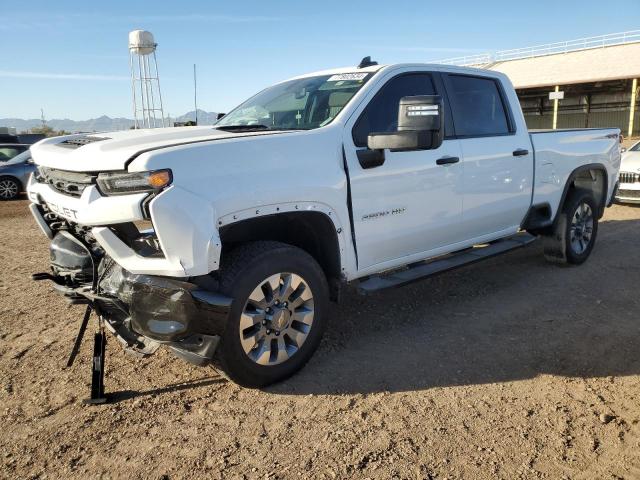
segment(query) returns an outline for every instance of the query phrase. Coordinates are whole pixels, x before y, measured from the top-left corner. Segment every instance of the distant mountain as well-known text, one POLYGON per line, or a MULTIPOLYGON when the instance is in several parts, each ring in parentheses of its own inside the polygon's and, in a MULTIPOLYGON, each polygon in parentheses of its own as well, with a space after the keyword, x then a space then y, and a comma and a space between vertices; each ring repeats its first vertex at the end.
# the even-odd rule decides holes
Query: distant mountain
MULTIPOLYGON (((55 130, 63 130, 71 132, 94 132, 123 130, 128 129, 134 125, 134 120, 126 118, 113 118, 106 116, 102 116, 97 118, 83 121, 78 121, 67 119, 55 119, 47 120, 46 124, 55 130)), ((41 126, 43 122, 39 119, 31 119, 27 120, 15 118, 0 118, 0 126, 11 127, 15 127, 17 132, 25 132, 32 128, 41 126)), ((198 125, 211 125, 216 121, 217 113, 213 112, 208 112, 198 109, 198 125)), ((194 111, 192 111, 178 117, 171 117, 171 127, 174 122, 183 122, 195 119, 194 111)))
MULTIPOLYGON (((216 122, 218 113, 214 112, 207 112, 198 108, 198 116, 197 120, 199 125, 211 125, 216 122)), ((172 118, 172 122, 185 122, 191 120, 195 120, 195 111, 190 111, 185 114, 178 117, 172 118)))

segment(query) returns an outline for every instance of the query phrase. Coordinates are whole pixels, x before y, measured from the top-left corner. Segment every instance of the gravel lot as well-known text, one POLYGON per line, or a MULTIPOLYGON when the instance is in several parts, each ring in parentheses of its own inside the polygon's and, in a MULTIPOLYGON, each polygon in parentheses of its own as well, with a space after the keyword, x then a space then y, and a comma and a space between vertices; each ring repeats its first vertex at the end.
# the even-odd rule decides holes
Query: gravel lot
POLYGON ((592 258, 582 267, 562 268, 544 263, 540 244, 423 282, 365 298, 348 291, 341 306, 336 306, 323 344, 306 368, 293 379, 263 391, 245 390, 223 380, 212 369, 191 367, 165 351, 143 360, 126 355, 112 338, 108 346, 106 389, 114 395, 114 403, 90 408, 79 403, 88 393, 91 342, 86 339, 75 366, 63 369, 84 308, 70 307, 45 283, 32 283, 30 273, 47 270, 47 243, 28 214, 25 200, 0 204, 0 423, 0 478, 417 478, 488 479, 501 478, 640 479, 640 212, 640 208, 615 206, 607 211, 592 258))

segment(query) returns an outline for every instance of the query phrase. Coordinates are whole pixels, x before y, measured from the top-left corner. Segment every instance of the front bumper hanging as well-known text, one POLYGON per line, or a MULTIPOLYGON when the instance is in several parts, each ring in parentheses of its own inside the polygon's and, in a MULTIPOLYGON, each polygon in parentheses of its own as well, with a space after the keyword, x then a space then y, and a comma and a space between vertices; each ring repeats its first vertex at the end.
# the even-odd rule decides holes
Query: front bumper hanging
POLYGON ((106 255, 98 255, 84 242, 68 231, 59 231, 53 237, 51 245, 51 273, 39 273, 32 276, 34 280, 51 280, 54 288, 64 295, 71 304, 87 305, 87 309, 69 360, 70 366, 77 352, 91 312, 95 312, 98 319, 98 328, 94 340, 94 356, 92 364, 92 396, 87 403, 101 403, 105 401, 103 382, 104 371, 105 329, 115 335, 126 351, 141 356, 151 355, 162 345, 167 347, 180 358, 197 365, 210 364, 227 321, 232 299, 219 293, 206 289, 199 285, 212 284, 210 277, 206 283, 202 278, 180 279, 149 275, 135 275, 127 271, 106 255))

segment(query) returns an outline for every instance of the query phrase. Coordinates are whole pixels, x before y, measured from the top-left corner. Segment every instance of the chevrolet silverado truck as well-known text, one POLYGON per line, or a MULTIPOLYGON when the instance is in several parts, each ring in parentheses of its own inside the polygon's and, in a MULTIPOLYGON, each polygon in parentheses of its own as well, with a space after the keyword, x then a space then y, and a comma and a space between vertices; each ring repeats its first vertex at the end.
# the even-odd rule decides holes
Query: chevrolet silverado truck
POLYGON ((580 264, 590 256, 596 240, 598 221, 615 196, 620 162, 619 129, 528 131, 514 89, 505 74, 486 70, 429 64, 379 65, 365 58, 361 65, 299 76, 262 90, 211 126, 135 130, 44 139, 31 148, 38 168, 27 184, 31 213, 50 241, 51 271, 43 275, 72 302, 89 304, 128 351, 148 356, 162 345, 191 363, 214 366, 242 386, 259 387, 287 378, 303 366, 317 348, 328 320, 330 301, 338 301, 342 287, 351 282, 362 294, 397 286, 521 247, 541 237, 546 257, 555 263, 580 264))

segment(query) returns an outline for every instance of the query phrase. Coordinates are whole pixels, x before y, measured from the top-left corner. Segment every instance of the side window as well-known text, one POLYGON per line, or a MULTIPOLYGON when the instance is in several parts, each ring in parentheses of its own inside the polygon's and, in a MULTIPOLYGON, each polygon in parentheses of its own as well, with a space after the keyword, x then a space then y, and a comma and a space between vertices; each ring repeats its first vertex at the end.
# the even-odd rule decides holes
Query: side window
POLYGON ((366 147, 368 134, 373 133, 392 132, 396 130, 399 104, 400 99, 405 96, 432 95, 437 94, 430 74, 414 73, 401 75, 390 80, 386 83, 370 102, 360 116, 353 129, 352 134, 354 142, 357 147, 366 147))
POLYGON ((509 124, 502 97, 495 79, 450 74, 448 88, 449 97, 452 105, 456 134, 460 136, 478 136, 506 134, 510 132, 509 124))
POLYGON ((19 154, 22 150, 18 147, 0 147, 0 161, 4 161, 9 160, 19 154))

